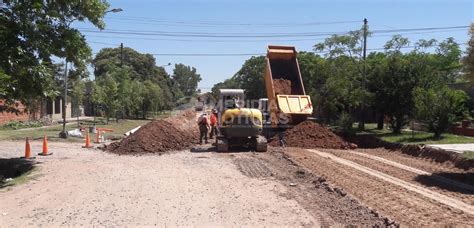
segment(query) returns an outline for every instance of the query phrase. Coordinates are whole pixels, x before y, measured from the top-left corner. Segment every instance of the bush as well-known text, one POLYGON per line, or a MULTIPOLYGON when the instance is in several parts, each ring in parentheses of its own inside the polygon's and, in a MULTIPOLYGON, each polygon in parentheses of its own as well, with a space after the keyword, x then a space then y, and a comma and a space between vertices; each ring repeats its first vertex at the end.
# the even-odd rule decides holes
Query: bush
POLYGON ((353 134, 354 132, 353 126, 354 120, 350 114, 346 112, 342 112, 344 113, 341 113, 336 123, 337 128, 336 129, 340 132, 347 134, 353 134))
POLYGON ((433 132, 435 137, 438 138, 455 122, 462 119, 466 109, 466 101, 468 100, 468 96, 463 91, 450 89, 446 86, 443 87, 426 89, 420 88, 415 89, 414 93, 415 115, 417 120, 428 125, 430 131, 433 132))
POLYGON ((0 127, 2 129, 8 130, 9 129, 18 130, 16 129, 30 128, 34 128, 43 126, 44 125, 40 122, 36 121, 29 121, 25 122, 19 121, 10 121, 0 127))

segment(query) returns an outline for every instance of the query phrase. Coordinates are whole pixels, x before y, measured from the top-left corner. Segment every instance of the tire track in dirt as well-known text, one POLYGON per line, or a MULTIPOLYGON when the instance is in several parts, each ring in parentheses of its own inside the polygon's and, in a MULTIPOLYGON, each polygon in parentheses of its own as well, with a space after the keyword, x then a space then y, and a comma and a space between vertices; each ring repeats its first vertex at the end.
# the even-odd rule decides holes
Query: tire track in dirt
POLYGON ((320 176, 316 176, 304 168, 297 165, 287 158, 279 149, 270 147, 269 153, 236 154, 234 159, 234 163, 243 174, 254 178, 265 179, 276 179, 285 186, 289 186, 286 192, 281 195, 286 198, 295 200, 316 218, 321 223, 322 227, 340 227, 349 225, 367 227, 378 227, 397 226, 396 221, 378 214, 373 210, 360 203, 359 201, 324 181, 320 176), (269 172, 271 176, 267 176, 269 172))
POLYGON ((456 198, 471 205, 474 205, 474 186, 469 185, 440 176, 436 176, 431 173, 411 167, 375 156, 353 151, 331 150, 319 150, 321 151, 330 153, 342 158, 381 172, 419 186, 424 187, 437 192, 443 194, 456 198))
MULTIPOLYGON (((440 163, 428 158, 422 157, 417 157, 404 154, 396 150, 392 150, 381 148, 374 149, 357 149, 356 151, 372 155, 383 158, 403 164, 432 173, 448 172, 451 173, 462 173, 467 171, 454 166, 454 164, 447 162, 440 163)), ((469 184, 474 185, 474 180, 469 184)), ((457 180, 464 183, 464 180, 457 180)))
POLYGON ((474 216, 431 199, 425 197, 419 193, 415 193, 395 184, 384 181, 378 178, 327 158, 322 157, 306 150, 297 148, 286 148, 284 153, 295 163, 309 170, 316 175, 322 176, 326 177, 327 181, 332 184, 340 187, 354 197, 366 205, 376 209, 383 214, 392 217, 402 225, 411 226, 441 226, 449 225, 474 226, 474 216))
POLYGON ((328 153, 315 150, 308 150, 318 155, 323 157, 328 158, 337 162, 344 165, 349 166, 357 170, 373 176, 383 180, 384 181, 394 184, 412 191, 443 204, 447 205, 462 211, 471 215, 474 215, 474 206, 465 203, 461 201, 445 195, 436 192, 420 186, 415 185, 379 171, 369 168, 346 159, 344 159, 328 153))

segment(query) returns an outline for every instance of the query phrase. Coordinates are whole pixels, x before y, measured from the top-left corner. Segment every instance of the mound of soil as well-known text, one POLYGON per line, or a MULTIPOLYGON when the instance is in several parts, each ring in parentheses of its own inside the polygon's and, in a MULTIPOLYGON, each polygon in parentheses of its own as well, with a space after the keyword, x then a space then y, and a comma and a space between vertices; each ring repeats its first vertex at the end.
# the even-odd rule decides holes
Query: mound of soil
POLYGON ((290 80, 282 79, 274 79, 273 82, 274 90, 276 94, 280 94, 285 95, 292 94, 292 83, 290 80))
POLYGON ((115 142, 105 147, 104 149, 109 152, 122 155, 129 154, 157 153, 162 154, 163 152, 181 150, 191 147, 198 139, 197 126, 195 123, 195 113, 187 111, 176 116, 160 120, 155 120, 141 127, 141 128, 131 135, 118 142, 115 142))
MULTIPOLYGON (((354 148, 355 145, 350 144, 335 134, 330 130, 321 126, 317 123, 307 120, 284 132, 284 138, 286 145, 290 147, 311 148, 320 148, 341 149, 354 148)), ((275 146, 280 146, 279 136, 277 135, 271 139, 270 145, 275 146)))

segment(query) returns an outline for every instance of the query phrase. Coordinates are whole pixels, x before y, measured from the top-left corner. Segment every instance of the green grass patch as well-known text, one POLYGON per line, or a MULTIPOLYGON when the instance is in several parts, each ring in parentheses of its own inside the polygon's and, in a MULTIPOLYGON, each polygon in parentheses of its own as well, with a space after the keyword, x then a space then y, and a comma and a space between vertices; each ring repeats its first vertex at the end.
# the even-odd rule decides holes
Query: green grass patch
MULTIPOLYGON (((48 127, 36 129, 20 130, 4 129, 0 130, 0 140, 24 140, 27 136, 31 139, 41 139, 45 135, 51 140, 66 140, 59 137, 59 133, 62 129, 62 125, 53 125, 48 127)), ((105 124, 102 118, 97 118, 96 123, 96 127, 101 128, 109 128, 114 131, 106 133, 107 136, 111 136, 118 137, 123 136, 124 133, 138 126, 143 125, 151 121, 149 120, 120 120, 117 122, 114 120, 109 122, 109 124, 105 124)), ((80 121, 82 127, 88 127, 93 125, 95 121, 89 120, 80 121)), ((72 124, 66 125, 66 130, 72 130, 78 128, 77 122, 72 124)), ((79 138, 69 137, 66 141, 83 141, 83 139, 79 138)))
MULTIPOLYGON (((381 130, 377 129, 377 124, 373 123, 368 123, 370 124, 365 124, 365 131, 358 131, 357 134, 372 134, 382 139, 382 140, 394 143, 413 144, 451 144, 470 143, 474 143, 474 137, 470 137, 457 135, 446 133, 442 134, 441 138, 435 138, 433 133, 427 132, 406 130, 402 130, 402 133, 398 134, 394 134, 391 130, 385 128, 381 130)), ((354 127, 357 127, 357 124, 354 124, 354 127)))
POLYGON ((474 151, 465 151, 462 155, 463 158, 470 159, 474 159, 474 151))

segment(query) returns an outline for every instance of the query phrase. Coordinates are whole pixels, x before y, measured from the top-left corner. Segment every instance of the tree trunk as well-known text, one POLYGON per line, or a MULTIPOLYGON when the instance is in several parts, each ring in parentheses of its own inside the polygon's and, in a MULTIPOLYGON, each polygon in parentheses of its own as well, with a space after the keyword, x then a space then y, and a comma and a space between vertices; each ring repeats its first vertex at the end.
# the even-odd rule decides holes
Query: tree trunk
POLYGON ((382 130, 384 126, 384 115, 383 113, 379 113, 379 114, 377 122, 377 128, 378 130, 382 130))

